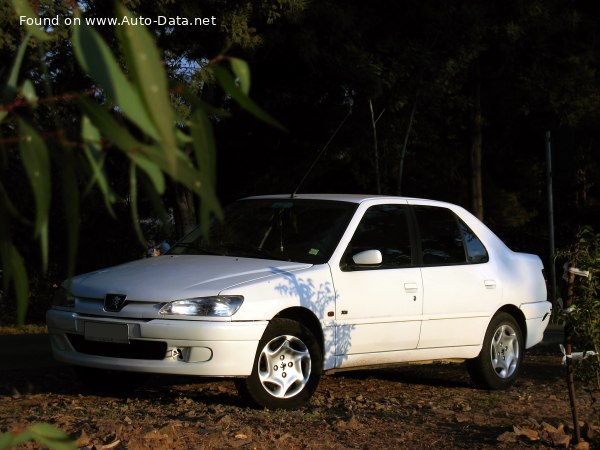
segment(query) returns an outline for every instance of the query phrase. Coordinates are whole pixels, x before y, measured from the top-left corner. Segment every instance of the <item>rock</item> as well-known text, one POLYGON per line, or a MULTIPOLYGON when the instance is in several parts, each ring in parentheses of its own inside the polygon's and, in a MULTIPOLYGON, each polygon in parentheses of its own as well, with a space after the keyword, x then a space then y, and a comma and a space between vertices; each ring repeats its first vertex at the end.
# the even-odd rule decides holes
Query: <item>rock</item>
POLYGON ((505 432, 499 436, 498 435, 497 441, 507 443, 512 443, 517 442, 518 438, 516 434, 513 432, 506 431, 508 432, 505 432))
POLYGON ((581 433, 584 438, 588 441, 592 441, 597 436, 598 432, 598 428, 593 426, 586 422, 581 428, 581 433))
POLYGON ((570 443, 571 438, 568 434, 560 433, 556 432, 558 433, 549 433, 549 439, 553 446, 555 447, 559 447, 568 448, 570 443))
POLYGON ((527 438, 528 440, 533 441, 538 441, 539 439, 539 435, 538 431, 534 430, 533 429, 525 427, 521 428, 514 425, 513 426, 514 433, 518 436, 522 436, 527 438))
POLYGON ((84 429, 76 442, 76 446, 79 447, 84 447, 89 446, 90 442, 90 439, 84 429))

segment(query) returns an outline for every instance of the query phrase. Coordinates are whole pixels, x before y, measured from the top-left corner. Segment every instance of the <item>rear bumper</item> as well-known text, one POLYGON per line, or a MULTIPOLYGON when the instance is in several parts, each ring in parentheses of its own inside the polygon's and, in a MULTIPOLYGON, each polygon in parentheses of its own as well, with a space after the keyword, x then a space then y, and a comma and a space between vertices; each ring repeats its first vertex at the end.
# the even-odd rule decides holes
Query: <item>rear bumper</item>
POLYGON ((54 358, 66 363, 103 369, 153 373, 210 376, 250 376, 259 340, 268 324, 268 321, 243 322, 224 322, 173 320, 158 319, 145 321, 86 316, 82 316, 71 311, 52 309, 46 315, 54 358), (88 322, 94 323, 101 331, 103 325, 119 324, 125 328, 129 343, 115 342, 110 334, 97 336, 93 342, 85 338, 85 327, 88 322), (148 354, 136 354, 138 348, 142 349, 151 348, 148 354))
POLYGON ((527 327, 527 336, 525 345, 526 349, 532 347, 542 341, 544 336, 544 332, 549 322, 550 315, 552 308, 552 304, 547 301, 543 301, 539 302, 527 303, 520 305, 520 309, 524 314, 527 327))

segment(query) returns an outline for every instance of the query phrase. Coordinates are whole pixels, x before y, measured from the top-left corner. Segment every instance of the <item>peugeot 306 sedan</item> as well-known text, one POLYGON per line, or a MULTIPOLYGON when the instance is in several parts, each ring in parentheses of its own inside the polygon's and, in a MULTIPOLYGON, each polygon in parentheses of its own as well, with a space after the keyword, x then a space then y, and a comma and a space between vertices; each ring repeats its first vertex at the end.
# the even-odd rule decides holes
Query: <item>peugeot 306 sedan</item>
POLYGON ((551 308, 547 296, 542 264, 538 256, 511 251, 492 231, 462 207, 443 202, 410 198, 349 195, 284 195, 245 198, 226 208, 224 221, 215 221, 206 237, 198 229, 174 245, 166 254, 88 273, 66 280, 46 316, 55 359, 74 365, 86 382, 110 384, 107 377, 135 380, 142 373, 233 377, 240 393, 253 404, 270 408, 293 408, 308 402, 324 372, 432 360, 464 360, 474 383, 488 389, 509 388, 519 373, 524 351, 541 341, 551 308))

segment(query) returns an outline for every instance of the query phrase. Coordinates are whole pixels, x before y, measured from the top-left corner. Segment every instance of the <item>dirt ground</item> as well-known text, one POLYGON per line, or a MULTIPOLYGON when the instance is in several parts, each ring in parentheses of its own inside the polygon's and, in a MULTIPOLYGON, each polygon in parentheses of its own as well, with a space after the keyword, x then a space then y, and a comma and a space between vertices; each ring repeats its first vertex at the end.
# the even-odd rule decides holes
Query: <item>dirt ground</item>
MULTIPOLYGON (((573 444, 570 440, 572 420, 558 345, 543 345, 527 352, 519 381, 510 389, 499 393, 473 388, 463 364, 436 364, 342 373, 324 377, 310 405, 295 411, 252 410, 242 402, 230 380, 153 376, 144 387, 121 396, 91 394, 81 385, 69 367, 53 364, 41 367, 0 368, 0 432, 17 431, 37 422, 49 422, 68 433, 82 449, 150 449, 231 448, 250 449, 285 448, 293 449, 400 448, 414 449, 427 448, 565 448, 573 444)), ((578 394, 579 412, 584 434, 592 443, 578 448, 600 448, 598 394, 590 395, 580 390, 578 394)), ((25 447, 38 448, 34 443, 25 447)))

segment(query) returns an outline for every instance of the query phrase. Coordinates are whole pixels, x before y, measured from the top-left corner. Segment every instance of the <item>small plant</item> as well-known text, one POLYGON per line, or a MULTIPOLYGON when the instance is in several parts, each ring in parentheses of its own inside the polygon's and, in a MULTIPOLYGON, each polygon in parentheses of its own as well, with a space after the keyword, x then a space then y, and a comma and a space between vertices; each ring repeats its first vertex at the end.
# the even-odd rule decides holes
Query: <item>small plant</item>
POLYGON ((17 447, 31 440, 36 442, 47 448, 54 450, 75 450, 77 447, 68 435, 62 431, 49 424, 41 423, 29 426, 27 429, 20 433, 7 432, 0 435, 0 450, 17 447))
POLYGON ((569 247, 558 252, 557 258, 568 262, 570 267, 577 268, 583 272, 587 272, 586 276, 579 276, 575 277, 573 304, 570 308, 559 312, 561 320, 568 326, 570 326, 574 335, 574 342, 579 351, 583 352, 583 359, 575 363, 575 373, 585 387, 591 390, 600 390, 600 283, 599 279, 600 273, 600 233, 595 233, 592 227, 586 226, 581 228, 577 234, 575 243, 569 247))

